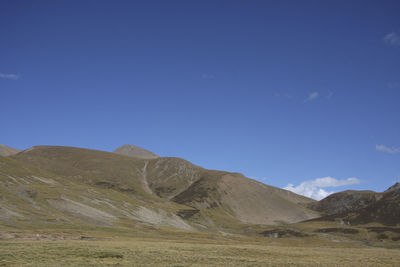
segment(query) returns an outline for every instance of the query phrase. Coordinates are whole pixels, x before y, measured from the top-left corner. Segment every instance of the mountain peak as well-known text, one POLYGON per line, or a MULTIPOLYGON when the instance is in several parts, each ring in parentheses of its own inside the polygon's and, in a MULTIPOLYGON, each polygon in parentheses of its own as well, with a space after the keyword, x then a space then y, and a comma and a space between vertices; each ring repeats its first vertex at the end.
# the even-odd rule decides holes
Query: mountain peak
POLYGON ((132 145, 128 144, 126 144, 122 146, 113 151, 115 153, 124 155, 137 158, 148 159, 154 159, 159 157, 159 156, 152 152, 137 146, 132 145))

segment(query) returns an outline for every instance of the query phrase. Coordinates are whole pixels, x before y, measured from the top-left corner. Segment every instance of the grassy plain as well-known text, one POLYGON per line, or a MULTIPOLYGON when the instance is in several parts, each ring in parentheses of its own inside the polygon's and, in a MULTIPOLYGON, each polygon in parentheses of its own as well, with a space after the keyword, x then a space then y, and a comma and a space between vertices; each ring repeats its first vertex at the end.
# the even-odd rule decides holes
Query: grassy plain
POLYGON ((283 238, 224 236, 219 234, 201 233, 191 233, 184 231, 155 231, 150 228, 141 232, 137 232, 130 234, 122 232, 107 233, 94 231, 81 232, 73 230, 31 232, 15 231, 6 233, 13 234, 13 238, 4 238, 0 242, 0 266, 397 266, 400 261, 400 250, 380 247, 371 247, 358 242, 333 242, 329 240, 314 237, 298 238, 283 238))
POLYGON ((101 265, 108 266, 396 266, 400 261, 400 254, 398 250, 371 248, 338 248, 316 247, 302 247, 244 244, 212 244, 170 241, 150 240, 137 240, 126 241, 16 241, 0 242, 0 266, 97 266, 101 265))

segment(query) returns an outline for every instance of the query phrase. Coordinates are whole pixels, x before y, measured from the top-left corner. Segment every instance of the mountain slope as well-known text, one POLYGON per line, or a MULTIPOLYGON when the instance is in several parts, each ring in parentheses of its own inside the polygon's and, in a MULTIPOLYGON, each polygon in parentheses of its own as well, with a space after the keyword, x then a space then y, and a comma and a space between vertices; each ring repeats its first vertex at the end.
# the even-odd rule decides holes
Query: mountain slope
MULTIPOLYGON (((132 199, 141 204, 135 204, 136 209, 142 210, 142 215, 153 213, 167 213, 172 211, 192 227, 199 224, 203 228, 235 227, 243 223, 260 224, 273 224, 281 222, 290 223, 317 217, 319 214, 306 208, 306 204, 314 201, 282 189, 271 187, 247 178, 240 174, 220 171, 207 170, 182 159, 174 158, 141 159, 107 152, 79 148, 48 146, 39 146, 10 157, 20 163, 32 165, 58 176, 65 182, 77 183, 86 188, 119 194, 132 199)), ((59 206, 58 200, 51 205, 59 206)), ((76 199, 68 198, 73 201, 80 202, 76 199)), ((68 206, 77 204, 68 202, 68 206)), ((115 216, 119 217, 113 213, 107 212, 115 216)))
POLYGON ((144 161, 140 159, 125 156, 112 153, 94 150, 70 147, 52 146, 36 146, 11 157, 22 162, 30 164, 68 178, 69 180, 83 183, 99 187, 116 189, 118 190, 140 194, 144 194, 146 190, 146 183, 141 172, 144 165, 144 161))
POLYGON ((137 158, 146 159, 152 159, 160 157, 154 153, 139 147, 132 145, 130 145, 126 144, 122 146, 113 151, 115 153, 119 154, 133 157, 137 158))
POLYGON ((189 230, 194 230, 192 226, 175 214, 186 207, 159 198, 143 197, 146 193, 133 195, 130 191, 126 191, 100 186, 94 186, 84 183, 81 178, 74 179, 70 176, 64 176, 59 173, 57 174, 17 160, 0 156, 0 206, 0 223, 6 226, 27 229, 38 227, 52 228, 57 227, 78 228, 91 226, 124 227, 139 227, 143 225, 151 225, 159 227, 171 227, 189 230))
POLYGON ((0 144, 0 155, 3 156, 8 156, 16 154, 20 152, 22 150, 13 149, 15 148, 8 147, 4 145, 0 144))
POLYGON ((203 208, 213 208, 234 216, 242 222, 260 224, 275 224, 281 222, 296 222, 317 217, 317 214, 310 211, 301 205, 313 201, 309 199, 289 193, 285 190, 272 187, 247 178, 240 174, 234 173, 218 172, 214 171, 207 176, 203 176, 186 190, 172 199, 173 201, 200 209, 203 208))

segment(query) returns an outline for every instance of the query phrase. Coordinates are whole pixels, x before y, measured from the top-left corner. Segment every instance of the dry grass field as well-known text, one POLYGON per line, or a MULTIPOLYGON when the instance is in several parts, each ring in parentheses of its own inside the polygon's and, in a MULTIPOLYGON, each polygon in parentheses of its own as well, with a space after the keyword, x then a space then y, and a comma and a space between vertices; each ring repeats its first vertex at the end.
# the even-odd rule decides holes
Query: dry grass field
POLYGON ((145 234, 141 236, 138 232, 135 237, 129 235, 125 237, 120 232, 117 236, 111 237, 110 233, 93 232, 83 236, 76 233, 59 235, 59 232, 35 234, 24 232, 15 232, 7 237, 4 233, 0 245, 0 266, 397 266, 400 261, 400 252, 398 248, 393 249, 367 246, 357 242, 334 242, 317 238, 260 238, 232 237, 220 235, 211 235, 207 233, 194 235, 183 232, 152 232, 152 235, 145 234))
POLYGON ((154 240, 132 240, 128 241, 12 241, 0 243, 0 266, 397 266, 400 261, 400 254, 398 250, 375 248, 341 248, 285 246, 242 244, 213 244, 182 242, 173 242, 154 240))

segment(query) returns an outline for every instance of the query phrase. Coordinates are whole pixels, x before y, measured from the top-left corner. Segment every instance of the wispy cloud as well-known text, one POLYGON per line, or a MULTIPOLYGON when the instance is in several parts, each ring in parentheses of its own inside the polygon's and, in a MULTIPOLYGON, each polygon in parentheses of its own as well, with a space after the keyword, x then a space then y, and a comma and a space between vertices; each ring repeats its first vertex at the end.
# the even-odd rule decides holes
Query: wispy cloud
POLYGON ((345 179, 339 180, 341 179, 336 179, 328 176, 328 177, 319 178, 302 182, 299 186, 295 186, 292 184, 288 184, 284 189, 291 191, 298 194, 318 200, 320 200, 326 197, 331 194, 336 193, 333 191, 328 191, 322 188, 336 187, 348 185, 357 184, 361 182, 360 179, 353 177, 345 179))
POLYGON ((393 154, 400 153, 400 148, 392 147, 388 147, 384 145, 376 145, 376 150, 379 151, 393 154))
POLYGON ((10 74, 0 73, 0 78, 4 79, 8 79, 17 80, 21 77, 20 76, 16 74, 10 74))
POLYGON ((326 97, 328 99, 329 99, 333 96, 333 92, 331 91, 329 91, 326 97))
POLYGON ((393 32, 388 34, 383 38, 383 40, 384 42, 390 45, 399 46, 400 46, 400 35, 395 32, 393 32))
POLYGON ((309 94, 305 101, 306 102, 312 101, 318 98, 319 94, 318 92, 313 92, 309 94))

